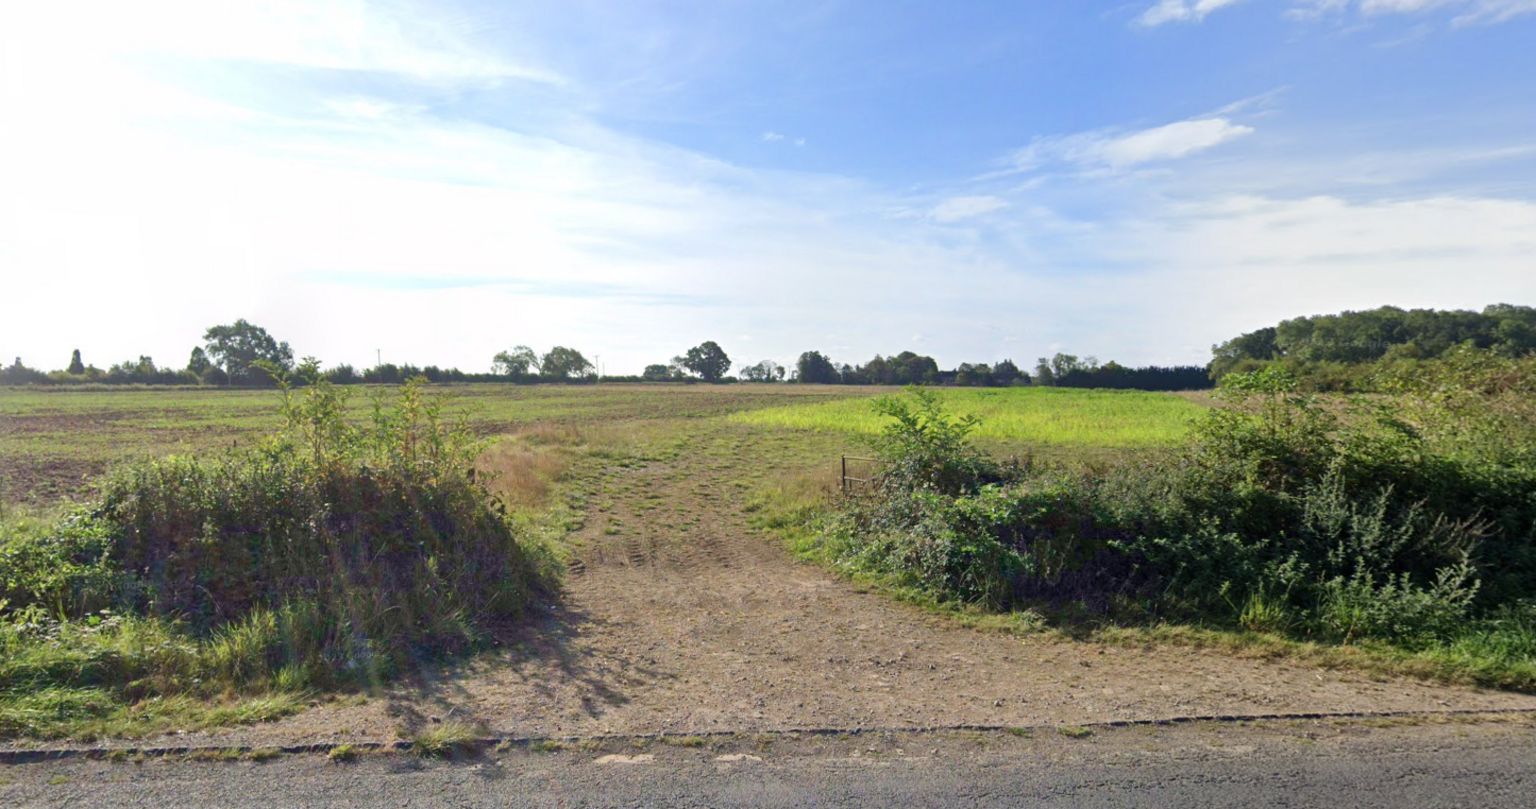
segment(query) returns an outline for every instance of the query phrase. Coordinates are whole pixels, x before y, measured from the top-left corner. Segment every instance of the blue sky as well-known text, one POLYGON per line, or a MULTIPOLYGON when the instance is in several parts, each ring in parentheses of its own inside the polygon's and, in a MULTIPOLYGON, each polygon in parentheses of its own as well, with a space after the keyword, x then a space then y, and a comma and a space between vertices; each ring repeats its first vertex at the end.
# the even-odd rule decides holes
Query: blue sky
POLYGON ((9 3, 0 10, 0 261, 6 290, 0 354, 61 368, 74 347, 99 366, 144 354, 179 365, 206 326, 244 316, 328 363, 388 360, 485 368, 495 351, 516 344, 578 346, 614 373, 632 372, 714 338, 741 364, 819 349, 850 363, 909 348, 955 362, 1033 359, 1060 350, 1134 363, 1204 363, 1212 342, 1289 316, 1379 305, 1477 307, 1494 302, 1536 303, 1536 0, 1139 0, 1135 2, 859 3, 418 3, 150 0, 138 3, 9 3))

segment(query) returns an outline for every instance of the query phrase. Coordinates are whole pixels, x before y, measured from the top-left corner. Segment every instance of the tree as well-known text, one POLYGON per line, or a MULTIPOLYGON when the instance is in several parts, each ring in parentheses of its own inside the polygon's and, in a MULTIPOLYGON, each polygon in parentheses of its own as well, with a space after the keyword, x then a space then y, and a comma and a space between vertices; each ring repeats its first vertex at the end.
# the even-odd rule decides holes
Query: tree
POLYGON ((651 364, 646 366, 642 374, 642 379, 648 381, 667 381, 672 379, 672 372, 668 365, 662 364, 651 364))
POLYGON ((207 357, 223 369, 233 384, 260 384, 270 380, 270 376, 259 368, 258 362, 269 363, 286 372, 293 368, 293 353, 288 343, 276 341, 266 330, 240 318, 234 324, 211 326, 204 336, 207 357))
POLYGON ((207 371, 211 364, 204 349, 200 347, 194 347, 191 352, 187 366, 187 370, 199 378, 207 371))
POLYGON ((508 351, 498 352, 493 359, 492 368, 493 373, 501 376, 520 377, 528 375, 531 370, 537 372, 540 366, 539 360, 533 349, 525 345, 519 345, 508 351))
POLYGON ((336 366, 325 372, 324 377, 334 384, 353 384, 361 380, 360 376, 352 365, 344 363, 336 366))
POLYGON ((740 370, 739 375, 743 380, 750 382, 769 382, 782 381, 785 375, 785 369, 775 361, 769 359, 765 359, 753 365, 745 366, 740 370))
POLYGON ((1087 366, 1076 356, 1057 352, 1051 359, 1049 365, 1053 375, 1057 379, 1074 371, 1082 370, 1087 366))
POLYGON ((801 383, 810 384, 834 384, 841 381, 837 368, 829 359, 817 351, 806 351, 797 359, 795 380, 801 383))
POLYGON ((1055 383, 1055 376, 1050 363, 1046 358, 1042 357, 1037 360, 1037 364, 1035 369, 1034 384, 1041 386, 1053 386, 1055 383))
POLYGON ((1011 386, 1017 384, 1027 384, 1029 380, 1028 376, 1023 373, 1011 359, 1004 359, 995 365, 992 370, 993 384, 1001 386, 1011 386))
POLYGON ((707 382, 718 382, 729 370, 731 363, 729 358, 720 346, 713 341, 707 341, 689 349, 683 359, 683 366, 707 382))
POLYGON ((79 349, 74 349, 72 353, 72 357, 68 367, 67 372, 72 375, 83 375, 86 369, 83 363, 79 349))
POLYGON ((594 366, 577 350, 561 346, 555 346, 543 356, 539 364, 540 371, 544 376, 560 379, 568 379, 574 376, 585 376, 594 366))

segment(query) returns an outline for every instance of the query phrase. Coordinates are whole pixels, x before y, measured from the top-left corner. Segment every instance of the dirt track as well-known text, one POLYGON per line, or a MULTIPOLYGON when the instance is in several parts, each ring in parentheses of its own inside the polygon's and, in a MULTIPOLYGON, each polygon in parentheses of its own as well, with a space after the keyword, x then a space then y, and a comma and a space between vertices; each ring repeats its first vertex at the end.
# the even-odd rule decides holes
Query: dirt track
POLYGON ((1247 660, 1175 647, 1140 649, 975 631, 868 592, 790 557, 773 539, 749 527, 732 480, 761 446, 762 437, 728 431, 704 434, 674 460, 605 468, 590 480, 590 507, 563 599, 499 652, 451 669, 424 673, 420 680, 359 707, 321 707, 272 725, 180 737, 179 743, 234 742, 253 745, 353 738, 390 739, 404 728, 449 717, 480 722, 497 735, 535 736, 841 728, 1069 724, 1193 715, 1536 708, 1536 697, 1371 677, 1290 663, 1247 660))

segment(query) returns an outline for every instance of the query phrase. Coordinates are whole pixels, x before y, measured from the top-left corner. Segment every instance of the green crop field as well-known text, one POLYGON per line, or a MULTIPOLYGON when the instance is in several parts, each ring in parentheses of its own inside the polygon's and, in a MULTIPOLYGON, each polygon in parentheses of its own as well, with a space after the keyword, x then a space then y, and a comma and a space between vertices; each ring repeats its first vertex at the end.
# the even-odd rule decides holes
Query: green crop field
MULTIPOLYGON (((116 463, 176 453, 213 451, 257 440, 280 424, 278 391, 124 387, 120 388, 0 388, 0 501, 45 503, 77 495, 89 488, 89 481, 116 463)), ((899 391, 866 387, 798 385, 601 385, 595 386, 474 384, 434 386, 451 418, 462 418, 478 435, 515 433, 533 425, 598 426, 623 431, 648 423, 664 433, 698 429, 704 421, 722 419, 740 428, 819 433, 829 441, 821 455, 857 436, 877 434, 884 420, 869 407, 872 397, 899 391)), ((1139 392, 1020 388, 945 390, 942 395, 952 410, 981 417, 976 436, 993 446, 1117 450, 1168 445, 1177 441, 1201 406, 1177 395, 1139 392)), ((392 388, 352 387, 349 409, 358 420, 366 417, 374 394, 392 388)))
MULTIPOLYGON (((981 419, 976 431, 976 437, 1011 443, 1092 447, 1149 447, 1173 444, 1186 434, 1191 420, 1203 408, 1184 397, 1162 393, 1052 388, 946 390, 941 397, 952 413, 975 415, 981 419)), ((761 426, 859 434, 877 434, 888 420, 873 411, 867 400, 848 399, 828 402, 800 402, 733 414, 733 420, 761 426)))

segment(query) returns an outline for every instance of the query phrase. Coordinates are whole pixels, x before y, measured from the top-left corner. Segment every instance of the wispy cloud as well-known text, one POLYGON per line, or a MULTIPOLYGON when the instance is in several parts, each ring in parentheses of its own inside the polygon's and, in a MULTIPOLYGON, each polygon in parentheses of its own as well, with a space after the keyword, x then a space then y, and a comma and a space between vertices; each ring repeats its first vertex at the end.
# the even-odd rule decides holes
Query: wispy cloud
POLYGON ((1199 22, 1212 12, 1234 4, 1240 0, 1159 0, 1137 17, 1137 23, 1143 26, 1152 27, 1175 22, 1199 22))
MULTIPOLYGON (((1350 13, 1366 18, 1395 14, 1404 15, 1420 15, 1436 11, 1453 12, 1452 25, 1498 24, 1529 13, 1536 13, 1536 0, 1292 0, 1284 15, 1296 20, 1315 20, 1334 15, 1350 13)), ((1239 0, 1159 0, 1135 18, 1138 25, 1149 27, 1178 22, 1200 22, 1211 13, 1233 4, 1239 0)))
POLYGON ((935 221, 942 223, 951 223, 980 216, 1007 207, 1009 203, 1000 197, 988 195, 974 195, 972 196, 956 196, 945 199, 931 209, 929 216, 935 221))
POLYGON ((1225 117, 1214 116, 1186 120, 1135 131, 1107 129, 1069 135, 1039 137, 1012 155, 1010 161, 1016 170, 1028 171, 1055 163, 1071 163, 1082 167, 1121 170, 1142 164, 1186 157, 1253 133, 1254 127, 1236 123, 1225 117))
POLYGON ((797 147, 802 147, 806 145, 807 140, 803 137, 797 137, 791 138, 780 132, 770 130, 762 133, 761 140, 770 143, 788 143, 797 147))
MULTIPOLYGON (((1367 16, 1391 14, 1421 14, 1436 10, 1443 9, 1455 12, 1452 22, 1457 25, 1486 24, 1501 23, 1525 14, 1536 13, 1536 0, 1356 0, 1355 5, 1360 14, 1367 16)), ((1324 10, 1341 11, 1349 5, 1348 0, 1334 0, 1320 4, 1324 10)))

